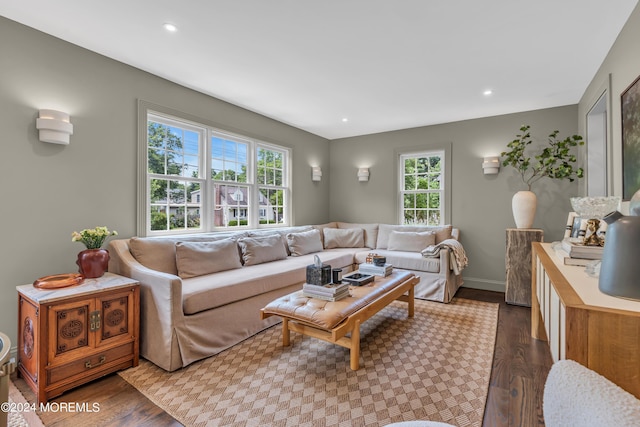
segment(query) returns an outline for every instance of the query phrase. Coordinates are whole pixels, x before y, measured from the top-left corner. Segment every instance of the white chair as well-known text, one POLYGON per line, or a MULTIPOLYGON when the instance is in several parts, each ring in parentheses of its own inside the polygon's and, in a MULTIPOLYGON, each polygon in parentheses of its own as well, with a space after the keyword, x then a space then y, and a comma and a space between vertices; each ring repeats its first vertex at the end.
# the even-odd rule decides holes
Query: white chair
POLYGON ((604 377, 572 360, 560 360, 552 366, 545 385, 543 397, 543 408, 545 427, 640 427, 640 401, 630 394, 604 377))

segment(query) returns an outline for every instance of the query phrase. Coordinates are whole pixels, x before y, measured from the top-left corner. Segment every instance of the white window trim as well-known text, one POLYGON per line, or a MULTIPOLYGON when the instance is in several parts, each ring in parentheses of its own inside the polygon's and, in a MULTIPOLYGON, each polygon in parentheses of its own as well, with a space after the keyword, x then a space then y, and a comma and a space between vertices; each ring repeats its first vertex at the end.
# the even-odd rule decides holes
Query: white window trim
POLYGON ((395 149, 395 164, 394 162, 396 182, 396 201, 397 223, 404 224, 404 216, 402 195, 404 178, 403 173, 403 169, 400 165, 403 156, 408 156, 427 153, 443 153, 444 159, 442 166, 442 178, 444 182, 444 186, 443 193, 444 201, 441 201, 442 212, 441 221, 443 225, 452 223, 451 206, 452 183, 451 162, 452 143, 443 143, 439 144, 427 144, 419 146, 407 147, 403 147, 395 149))
MULTIPOLYGON (((292 225, 292 199, 291 195, 292 179, 292 152, 291 148, 266 141, 240 132, 227 130, 224 126, 183 112, 141 100, 138 100, 138 163, 137 186, 137 236, 144 236, 190 234, 217 231, 230 231, 257 228, 273 228, 286 227, 292 225), (206 129, 201 148, 202 155, 200 165, 204 174, 202 179, 201 192, 201 227, 197 229, 151 231, 149 227, 150 221, 150 196, 147 191, 149 175, 147 171, 148 154, 147 137, 147 121, 149 116, 156 116, 168 121, 174 121, 180 127, 188 126, 198 129, 206 129), (213 191, 212 186, 213 182, 210 178, 211 163, 210 138, 213 133, 232 139, 250 143, 248 151, 248 162, 251 166, 247 170, 247 183, 238 183, 238 185, 248 185, 251 189, 252 204, 253 208, 248 211, 249 222, 248 226, 228 227, 217 227, 213 225, 212 204, 209 196, 213 191), (259 224, 259 215, 258 192, 260 186, 255 179, 256 157, 256 151, 258 147, 282 151, 285 155, 283 161, 283 187, 270 187, 284 190, 283 195, 285 202, 285 222, 281 224, 259 224)), ((175 177, 177 181, 184 177, 175 177)), ((235 185, 232 181, 227 185, 235 185)))

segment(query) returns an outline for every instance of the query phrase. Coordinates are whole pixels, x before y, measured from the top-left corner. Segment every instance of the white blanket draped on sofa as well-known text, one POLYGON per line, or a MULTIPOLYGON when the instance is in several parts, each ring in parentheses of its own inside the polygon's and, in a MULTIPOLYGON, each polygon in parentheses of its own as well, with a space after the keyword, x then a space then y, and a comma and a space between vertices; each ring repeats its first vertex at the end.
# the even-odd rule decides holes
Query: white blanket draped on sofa
POLYGON ((423 256, 429 258, 434 258, 438 257, 442 249, 449 250, 454 256, 450 258, 450 267, 457 276, 468 264, 468 259, 465 251, 461 243, 455 239, 447 239, 435 245, 431 245, 421 251, 423 256))

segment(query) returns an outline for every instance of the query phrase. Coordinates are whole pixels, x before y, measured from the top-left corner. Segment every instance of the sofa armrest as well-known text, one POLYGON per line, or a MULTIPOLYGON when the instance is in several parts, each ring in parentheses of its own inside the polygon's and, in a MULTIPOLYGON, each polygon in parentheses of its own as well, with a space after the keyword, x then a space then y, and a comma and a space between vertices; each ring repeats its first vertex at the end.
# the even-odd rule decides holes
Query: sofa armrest
POLYGON ((109 271, 118 274, 135 279, 147 287, 152 287, 154 293, 161 295, 168 301, 177 302, 181 313, 182 299, 182 281, 178 276, 150 269, 138 262, 129 251, 128 239, 121 239, 117 240, 112 240, 109 244, 110 261, 109 262, 109 271))
POLYGON ((441 250, 439 254, 440 260, 440 267, 439 276, 445 277, 445 278, 449 275, 452 270, 451 265, 451 254, 449 250, 441 250))
POLYGON ((142 355, 165 370, 174 370, 171 366, 174 332, 175 328, 184 324, 184 318, 182 298, 182 281, 178 276, 150 269, 139 263, 130 252, 127 239, 112 240, 109 244, 110 259, 108 271, 135 279, 140 282, 141 292, 140 347, 142 355))

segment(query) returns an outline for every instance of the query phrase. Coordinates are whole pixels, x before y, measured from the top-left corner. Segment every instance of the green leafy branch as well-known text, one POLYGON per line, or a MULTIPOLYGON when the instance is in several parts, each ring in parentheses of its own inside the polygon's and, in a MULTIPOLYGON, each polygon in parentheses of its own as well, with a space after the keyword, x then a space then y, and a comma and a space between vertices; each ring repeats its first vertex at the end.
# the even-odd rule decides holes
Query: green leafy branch
POLYGON ((585 143, 580 135, 573 135, 562 140, 557 140, 558 130, 553 131, 548 138, 548 145, 538 154, 531 157, 525 154, 525 150, 532 142, 529 125, 523 125, 520 129, 521 133, 514 140, 507 144, 508 151, 502 152, 503 166, 513 166, 518 172, 530 191, 534 183, 545 177, 556 179, 568 179, 571 183, 577 178, 582 178, 584 173, 583 168, 574 168, 573 164, 577 161, 575 154, 571 153, 572 148, 585 143))

